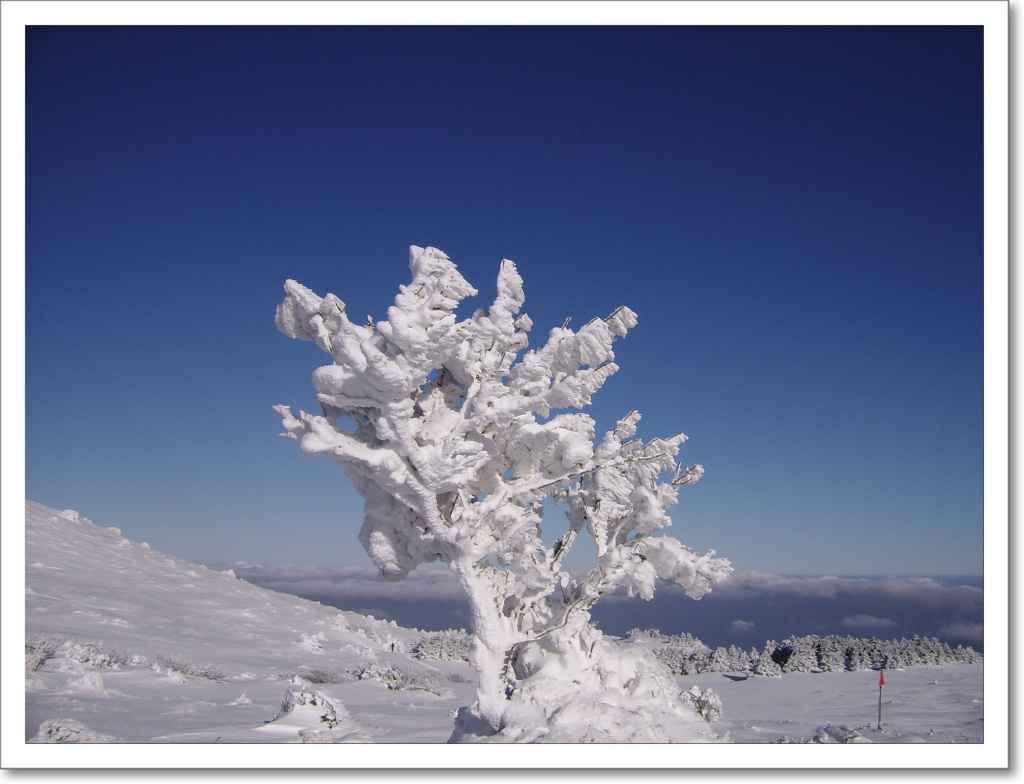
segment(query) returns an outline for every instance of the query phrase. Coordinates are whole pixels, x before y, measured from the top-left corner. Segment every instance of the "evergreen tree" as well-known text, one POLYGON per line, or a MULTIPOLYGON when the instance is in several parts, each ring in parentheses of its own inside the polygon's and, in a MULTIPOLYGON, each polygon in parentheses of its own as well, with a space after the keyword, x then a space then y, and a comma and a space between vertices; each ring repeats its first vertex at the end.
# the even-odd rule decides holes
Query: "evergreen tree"
POLYGON ((752 671, 753 675, 773 677, 778 677, 782 675, 782 669, 772 656, 777 646, 774 641, 768 641, 758 657, 752 671))
POLYGON ((717 647, 711 654, 708 664, 708 670, 711 672, 729 672, 733 671, 734 666, 729 653, 724 647, 717 647))
POLYGON ((817 668, 818 664, 816 650, 817 638, 812 636, 791 637, 782 643, 782 648, 785 653, 785 659, 780 665, 784 673, 793 672, 808 672, 817 668))

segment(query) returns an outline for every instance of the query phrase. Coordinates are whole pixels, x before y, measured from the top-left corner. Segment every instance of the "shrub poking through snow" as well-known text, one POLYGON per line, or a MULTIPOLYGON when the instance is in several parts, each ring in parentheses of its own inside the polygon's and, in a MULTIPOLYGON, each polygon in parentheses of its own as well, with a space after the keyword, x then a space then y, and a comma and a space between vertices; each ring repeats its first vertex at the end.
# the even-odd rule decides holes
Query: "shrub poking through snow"
POLYGON ((58 653, 63 651, 68 642, 65 636, 53 634, 55 635, 36 635, 25 641, 25 652, 26 670, 31 671, 39 671, 47 661, 54 658, 58 653))
POLYGON ((308 671, 298 672, 295 677, 307 682, 317 684, 324 684, 339 683, 346 680, 350 680, 352 677, 340 672, 317 669, 313 669, 308 671))
POLYGON ((687 693, 697 711, 708 723, 712 723, 718 720, 722 715, 722 704, 720 699, 716 693, 709 689, 702 691, 698 686, 693 686, 687 693))
POLYGON ((192 677, 203 678, 216 681, 224 681, 228 678, 227 674, 214 664, 206 663, 197 663, 180 656, 159 654, 156 661, 157 666, 171 672, 192 677))
POLYGON ((685 435, 642 441, 636 437, 640 414, 631 412, 599 438, 592 417, 578 412, 617 370, 612 344, 636 324, 636 314, 624 307, 573 332, 566 324, 551 331, 544 346, 528 351, 529 316, 519 313, 526 297, 514 262, 501 262, 494 303, 459 322, 453 311, 463 299, 478 294, 442 251, 413 246, 410 250, 411 284, 402 287, 384 321, 351 322, 343 302, 332 293, 322 297, 290 279, 276 314, 276 326, 289 337, 316 342, 333 360, 313 373, 319 416, 278 405, 286 432, 307 456, 323 456, 338 462, 366 501, 360 540, 384 579, 402 579, 419 564, 442 560, 458 579, 470 602, 473 635, 469 657, 479 676, 476 703, 460 715, 453 740, 521 732, 521 722, 550 722, 567 699, 604 706, 556 721, 536 728, 536 739, 591 737, 588 721, 621 728, 621 738, 654 737, 659 716, 675 717, 683 703, 677 691, 647 699, 639 712, 624 673, 655 670, 672 682, 650 655, 642 668, 618 646, 606 644, 590 622, 590 609, 600 596, 624 587, 628 595, 651 599, 658 579, 676 580, 696 600, 732 572, 728 560, 690 551, 676 539, 656 533, 672 524, 666 510, 676 502, 679 488, 702 477, 702 466, 683 467, 675 459, 685 435), (597 564, 582 576, 572 576, 561 566, 578 536, 585 532, 596 542, 597 564), (542 541, 540 526, 547 498, 566 508, 566 530, 549 547, 542 541), (614 696, 608 690, 614 682, 626 689, 614 696))
POLYGON ((385 685, 391 690, 421 690, 440 695, 444 680, 439 673, 428 671, 415 671, 397 667, 389 664, 370 663, 361 667, 354 672, 358 679, 370 679, 379 681, 385 685))
POLYGON ((863 737, 858 729, 852 729, 845 725, 836 727, 829 724, 818 729, 812 742, 817 743, 838 743, 842 744, 855 743, 861 740, 863 737))
POLYGON ((68 643, 63 655, 80 663, 99 668, 111 668, 135 663, 138 659, 115 649, 109 649, 98 643, 68 643))
POLYGON ((104 743, 117 742, 118 738, 95 731, 78 721, 70 718, 62 718, 42 722, 36 736, 28 742, 33 743, 104 743))
POLYGON ((88 642, 84 643, 76 643, 59 634, 36 635, 26 641, 26 668, 30 671, 37 671, 43 668, 47 661, 57 658, 63 658, 88 666, 100 668, 113 668, 122 665, 146 664, 144 657, 130 655, 106 647, 101 643, 88 642))
POLYGON ((422 660, 426 659, 446 661, 469 661, 470 644, 471 640, 469 635, 463 630, 449 630, 429 635, 418 640, 412 647, 410 652, 414 658, 422 660))

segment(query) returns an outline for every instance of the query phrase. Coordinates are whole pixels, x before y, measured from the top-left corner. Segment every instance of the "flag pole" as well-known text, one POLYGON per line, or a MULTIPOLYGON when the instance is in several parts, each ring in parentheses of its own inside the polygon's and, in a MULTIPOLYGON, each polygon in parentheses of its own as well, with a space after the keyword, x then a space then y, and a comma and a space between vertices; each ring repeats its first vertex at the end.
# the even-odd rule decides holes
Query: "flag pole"
POLYGON ((884 668, 880 671, 879 686, 878 718, 877 730, 881 731, 882 705, 882 689, 885 685, 884 672, 884 668))

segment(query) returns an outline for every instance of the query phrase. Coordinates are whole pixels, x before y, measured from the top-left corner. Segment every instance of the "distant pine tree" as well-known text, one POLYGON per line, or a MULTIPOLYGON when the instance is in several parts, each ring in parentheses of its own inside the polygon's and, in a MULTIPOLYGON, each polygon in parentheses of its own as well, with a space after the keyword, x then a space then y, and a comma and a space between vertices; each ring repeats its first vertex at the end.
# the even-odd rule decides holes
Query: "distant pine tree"
POLYGON ((730 671, 737 672, 744 672, 750 670, 751 664, 748 654, 740 648, 732 644, 728 650, 731 667, 730 671))
POLYGON ((865 662, 861 645, 855 644, 846 648, 845 655, 845 669, 849 671, 857 671, 863 669, 867 669, 869 665, 865 662))
POLYGON ((845 669, 845 653, 846 645, 840 645, 840 638, 831 635, 821 639, 816 647, 818 666, 821 670, 828 672, 837 672, 845 669))
POLYGON ((782 643, 779 654, 774 657, 781 667, 784 673, 793 672, 806 672, 816 669, 818 665, 817 655, 815 647, 818 641, 817 636, 804 636, 802 637, 790 637, 782 643))
POLYGON ((708 663, 708 671, 713 672, 728 672, 732 671, 732 664, 727 650, 723 647, 717 647, 711 654, 708 663))
POLYGON ((777 646, 774 641, 768 641, 761 652, 752 670, 753 675, 773 677, 780 677, 782 674, 782 669, 772 656, 777 646))

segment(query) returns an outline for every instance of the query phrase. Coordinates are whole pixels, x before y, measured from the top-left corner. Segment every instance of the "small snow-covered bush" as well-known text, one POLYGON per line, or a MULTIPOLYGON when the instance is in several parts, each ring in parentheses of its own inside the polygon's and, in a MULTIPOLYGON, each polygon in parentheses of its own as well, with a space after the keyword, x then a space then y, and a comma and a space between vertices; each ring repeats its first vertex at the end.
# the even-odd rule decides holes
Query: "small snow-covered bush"
POLYGON ((351 676, 345 674, 340 672, 318 669, 299 672, 294 676, 310 683, 320 684, 337 683, 351 679, 351 676))
POLYGON ((391 690, 421 690, 440 695, 444 681, 439 673, 428 671, 414 671, 401 668, 388 664, 371 663, 362 666, 354 672, 358 679, 370 679, 379 681, 385 685, 391 690))
POLYGON ((228 677, 226 673, 214 664, 193 662, 181 656, 158 654, 157 659, 157 666, 166 670, 188 676, 203 678, 216 681, 225 681, 228 677))
POLYGON ((721 718, 723 710, 721 700, 717 694, 710 689, 702 691, 699 687, 693 686, 686 694, 688 695, 698 713, 710 724, 721 718))
POLYGON ((79 721, 68 718, 61 718, 42 722, 36 736, 27 742, 34 743, 95 743, 118 742, 118 738, 91 729, 79 721))
POLYGON ((449 629, 438 633, 429 635, 418 640, 411 648, 411 653, 414 658, 422 660, 427 659, 447 661, 469 661, 469 657, 471 638, 464 629, 455 630, 449 629))
POLYGON ((827 724, 826 726, 818 728, 812 742, 815 743, 826 744, 836 743, 845 744, 858 742, 862 739, 861 728, 852 729, 845 725, 837 727, 827 724))
POLYGON ((36 635, 28 639, 25 644, 26 669, 30 671, 39 671, 47 661, 55 657, 67 644, 67 638, 58 634, 36 635))
POLYGON ((133 663, 133 657, 114 649, 108 649, 101 644, 93 643, 69 643, 66 647, 64 655, 83 664, 101 668, 108 668, 120 665, 127 665, 133 663))
POLYGON ((85 665, 100 668, 110 668, 118 666, 145 663, 144 658, 127 654, 94 642, 76 643, 59 634, 36 635, 26 641, 26 668, 32 671, 38 671, 49 660, 60 657, 85 665))

